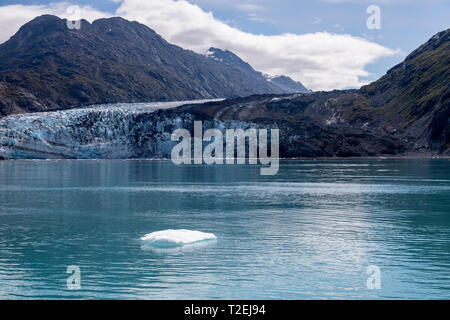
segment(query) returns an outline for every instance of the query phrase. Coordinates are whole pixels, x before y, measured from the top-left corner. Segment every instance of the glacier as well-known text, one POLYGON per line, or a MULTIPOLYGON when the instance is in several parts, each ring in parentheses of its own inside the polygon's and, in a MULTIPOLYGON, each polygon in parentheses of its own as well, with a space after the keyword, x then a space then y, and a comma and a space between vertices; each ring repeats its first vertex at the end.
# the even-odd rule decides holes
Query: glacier
POLYGON ((128 104, 98 105, 75 109, 60 111, 13 115, 0 119, 0 159, 103 159, 158 158, 170 158, 171 151, 176 142, 171 142, 171 133, 178 128, 188 128, 192 127, 193 116, 189 113, 173 114, 164 111, 187 104, 199 104, 211 101, 219 101, 223 99, 214 100, 204 100, 169 102, 128 104))

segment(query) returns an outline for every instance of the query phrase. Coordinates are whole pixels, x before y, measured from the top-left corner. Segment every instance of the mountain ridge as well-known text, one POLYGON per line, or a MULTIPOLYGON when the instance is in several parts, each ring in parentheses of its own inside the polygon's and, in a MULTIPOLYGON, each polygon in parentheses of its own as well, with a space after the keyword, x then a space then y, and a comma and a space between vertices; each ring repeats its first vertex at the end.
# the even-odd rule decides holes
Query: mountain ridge
POLYGON ((43 15, 32 20, 20 28, 16 34, 0 46, 0 116, 16 113, 58 110, 88 105, 110 103, 167 101, 237 97, 255 94, 292 92, 269 83, 264 79, 235 69, 216 61, 169 43, 153 30, 137 22, 131 22, 119 17, 99 19, 91 23, 82 19, 80 30, 69 30, 66 25, 66 20, 50 15, 43 15))
POLYGON ((300 82, 292 80, 290 77, 284 76, 270 76, 254 70, 252 66, 248 63, 244 61, 238 56, 232 52, 228 50, 223 50, 215 47, 211 47, 204 55, 209 58, 223 63, 242 72, 248 73, 257 79, 268 81, 273 88, 277 88, 285 93, 307 93, 311 92, 300 82))

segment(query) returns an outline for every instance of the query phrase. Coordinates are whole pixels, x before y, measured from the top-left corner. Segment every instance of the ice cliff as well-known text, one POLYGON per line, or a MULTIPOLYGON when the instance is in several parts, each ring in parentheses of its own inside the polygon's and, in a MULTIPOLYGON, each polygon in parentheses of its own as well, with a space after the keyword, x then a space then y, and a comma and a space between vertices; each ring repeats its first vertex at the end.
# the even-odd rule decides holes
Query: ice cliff
MULTIPOLYGON (((175 143, 171 141, 171 133, 178 128, 189 128, 192 124, 192 120, 189 114, 176 115, 168 114, 163 110, 193 102, 179 102, 140 104, 122 104, 94 106, 86 108, 61 111, 8 116, 0 120, 0 158, 9 159, 99 159, 152 158, 168 158, 175 143)), ((194 101, 198 103, 203 101, 194 101)))

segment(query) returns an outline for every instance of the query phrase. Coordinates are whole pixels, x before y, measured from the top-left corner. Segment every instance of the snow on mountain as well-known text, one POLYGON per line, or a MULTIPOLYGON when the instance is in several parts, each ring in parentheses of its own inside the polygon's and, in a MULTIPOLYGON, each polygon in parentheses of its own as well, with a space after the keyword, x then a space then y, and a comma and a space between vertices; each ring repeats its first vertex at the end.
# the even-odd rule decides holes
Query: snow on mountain
POLYGON ((299 82, 297 82, 286 76, 273 76, 256 71, 252 66, 230 51, 212 47, 205 52, 204 56, 208 58, 222 63, 240 72, 245 73, 259 81, 266 81, 271 87, 273 91, 287 93, 307 93, 311 92, 299 82))

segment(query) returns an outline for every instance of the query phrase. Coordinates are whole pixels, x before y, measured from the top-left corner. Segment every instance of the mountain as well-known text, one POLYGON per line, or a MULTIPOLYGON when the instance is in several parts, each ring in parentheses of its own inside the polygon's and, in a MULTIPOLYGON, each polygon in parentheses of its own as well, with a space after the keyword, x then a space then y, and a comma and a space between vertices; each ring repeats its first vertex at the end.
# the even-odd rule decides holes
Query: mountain
POLYGON ((306 93, 311 92, 299 82, 297 82, 286 76, 270 76, 254 70, 249 64, 230 51, 226 50, 222 50, 217 48, 211 47, 204 55, 209 58, 222 63, 243 73, 245 73, 252 77, 261 81, 267 81, 269 86, 271 87, 274 92, 285 93, 306 93))
POLYGON ((12 38, 0 46, 0 116, 17 113, 68 109, 74 106, 108 103, 164 101, 187 100, 209 98, 226 98, 268 93, 285 93, 293 91, 272 84, 249 66, 252 71, 237 68, 171 44, 145 25, 119 18, 100 19, 93 22, 82 21, 80 30, 66 28, 66 20, 50 15, 45 15, 36 18, 23 26, 12 38))
POLYGON ((414 149, 436 150, 443 151, 450 149, 450 28, 435 35, 426 43, 410 54, 403 62, 389 70, 386 75, 377 81, 361 89, 361 93, 371 106, 369 116, 373 124, 387 131, 392 131, 395 135, 410 140, 414 149))
POLYGON ((312 91, 306 88, 301 82, 295 81, 289 77, 285 76, 271 76, 265 75, 266 78, 273 84, 287 91, 291 91, 293 93, 307 93, 312 92, 312 91))
POLYGON ((183 112, 192 113, 203 119, 228 120, 274 124, 283 129, 286 141, 284 145, 284 156, 325 156, 395 154, 404 152, 415 153, 450 154, 450 28, 435 35, 426 43, 410 54, 403 62, 389 70, 385 76, 359 90, 352 90, 325 92, 317 92, 305 95, 282 96, 278 97, 262 96, 211 103, 206 106, 184 107, 183 112), (386 141, 380 144, 380 138, 386 141))
POLYGON ((199 104, 188 104, 175 108, 152 109, 148 107, 132 108, 125 106, 98 106, 67 111, 16 115, 0 118, 0 158, 138 158, 169 157, 174 144, 169 137, 176 128, 184 128, 193 131, 193 121, 198 120, 203 122, 204 129, 213 128, 276 128, 280 129, 280 157, 348 157, 394 155, 450 155, 450 107, 449 102, 450 62, 449 29, 437 34, 379 80, 358 90, 287 94, 281 95, 271 94, 255 95, 199 104))

